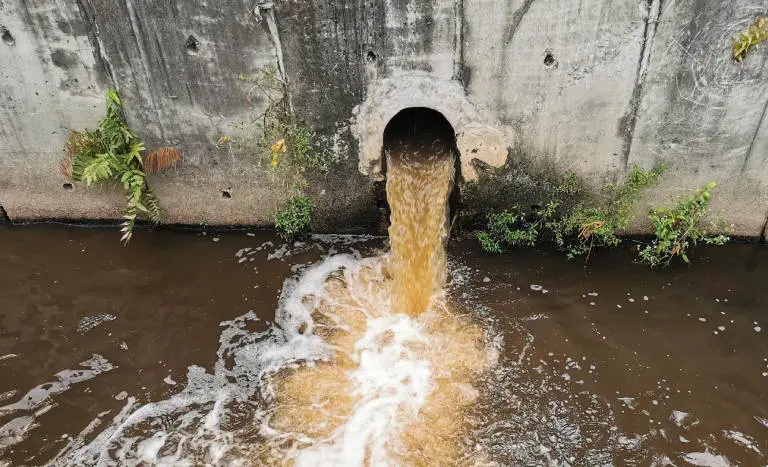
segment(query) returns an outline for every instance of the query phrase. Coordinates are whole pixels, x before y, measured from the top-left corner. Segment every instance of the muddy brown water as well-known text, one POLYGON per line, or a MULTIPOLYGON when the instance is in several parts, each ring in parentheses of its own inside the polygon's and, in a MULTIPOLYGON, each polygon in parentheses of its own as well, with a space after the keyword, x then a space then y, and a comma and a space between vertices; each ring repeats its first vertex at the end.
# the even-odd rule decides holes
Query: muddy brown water
MULTIPOLYGON (((749 244, 699 249, 691 266, 653 272, 632 262, 628 251, 600 252, 586 268, 551 251, 519 250, 503 256, 485 256, 473 242, 451 242, 449 246, 449 297, 485 330, 500 354, 496 369, 483 378, 479 398, 466 415, 472 422, 464 441, 484 452, 484 460, 497 465, 767 465, 768 455, 768 253, 749 244)), ((284 280, 332 253, 351 253, 369 257, 385 246, 386 238, 318 236, 299 244, 286 244, 269 233, 139 231, 130 247, 122 248, 113 230, 41 226, 0 230, 0 465, 46 465, 79 436, 88 441, 102 431, 133 396, 141 403, 164 400, 185 386, 188 366, 212 367, 219 347, 220 323, 253 310, 260 319, 250 330, 260 332, 271 326, 284 280)))

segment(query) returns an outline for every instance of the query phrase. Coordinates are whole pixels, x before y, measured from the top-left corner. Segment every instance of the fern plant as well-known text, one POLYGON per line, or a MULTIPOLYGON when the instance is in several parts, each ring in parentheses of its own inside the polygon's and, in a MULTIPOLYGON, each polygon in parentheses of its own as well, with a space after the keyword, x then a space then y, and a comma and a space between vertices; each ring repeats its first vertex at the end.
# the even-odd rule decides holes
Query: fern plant
POLYGON ((106 184, 118 182, 123 185, 127 199, 121 226, 121 240, 125 245, 131 239, 137 218, 141 214, 146 215, 152 222, 159 223, 160 211, 157 199, 146 180, 147 173, 158 172, 174 165, 182 158, 175 148, 162 148, 147 155, 147 168, 142 154, 146 149, 140 137, 127 126, 122 114, 122 102, 116 90, 109 89, 106 96, 106 114, 99 122, 96 129, 92 131, 71 131, 65 145, 65 157, 61 164, 62 173, 73 181, 82 181, 89 187, 95 184, 106 184))

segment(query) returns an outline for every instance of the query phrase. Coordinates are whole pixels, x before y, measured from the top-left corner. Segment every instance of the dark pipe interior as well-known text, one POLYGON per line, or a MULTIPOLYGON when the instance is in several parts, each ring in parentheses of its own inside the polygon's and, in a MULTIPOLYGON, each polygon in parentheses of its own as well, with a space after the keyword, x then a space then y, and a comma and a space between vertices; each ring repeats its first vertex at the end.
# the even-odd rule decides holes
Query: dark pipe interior
MULTIPOLYGON (((386 176, 386 152, 394 150, 406 150, 428 146, 443 144, 454 159, 455 171, 455 181, 461 179, 459 154, 456 144, 455 132, 449 121, 438 111, 423 107, 414 107, 402 110, 393 117, 385 128, 383 138, 382 171, 386 176)), ((389 208, 386 198, 386 191, 382 185, 379 190, 378 203, 385 229, 388 225, 389 217, 389 208)), ((449 200, 450 208, 449 217, 452 225, 458 208, 460 196, 458 184, 455 182, 449 200)))
POLYGON ((455 148, 455 133, 453 127, 441 113, 432 109, 422 107, 406 108, 394 116, 387 125, 384 132, 384 151, 407 145, 425 143, 432 143, 437 140, 455 148))

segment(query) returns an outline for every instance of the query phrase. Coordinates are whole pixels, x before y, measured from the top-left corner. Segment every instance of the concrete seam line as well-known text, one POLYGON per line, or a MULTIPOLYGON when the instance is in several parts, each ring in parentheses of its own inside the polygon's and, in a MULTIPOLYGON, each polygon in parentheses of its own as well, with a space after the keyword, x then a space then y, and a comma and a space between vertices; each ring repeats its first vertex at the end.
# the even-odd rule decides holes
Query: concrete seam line
POLYGON ((463 66, 463 43, 464 39, 463 35, 464 13, 464 4, 463 0, 454 0, 454 16, 455 20, 454 27, 454 60, 453 79, 458 80, 463 82, 462 70, 463 66))
MULTIPOLYGON (((754 151, 754 146, 757 140, 759 134, 768 112, 768 100, 766 102, 752 138, 743 163, 741 171, 742 175, 744 173, 747 167, 752 155, 754 151)), ((765 228, 762 232, 765 233, 765 228)))
POLYGON ((636 79, 629 105, 629 115, 623 129, 624 136, 621 174, 625 173, 629 164, 630 153, 634 136, 634 132, 642 99, 642 90, 648 70, 650 61, 652 48, 658 23, 660 19, 661 11, 661 0, 648 0, 648 9, 636 79))
POLYGON ((99 37, 98 28, 94 15, 92 15, 83 0, 76 0, 77 6, 86 22, 88 29, 87 35, 93 49, 93 54, 96 61, 101 64, 107 77, 112 87, 116 87, 117 85, 111 65, 104 53, 104 48, 99 37))

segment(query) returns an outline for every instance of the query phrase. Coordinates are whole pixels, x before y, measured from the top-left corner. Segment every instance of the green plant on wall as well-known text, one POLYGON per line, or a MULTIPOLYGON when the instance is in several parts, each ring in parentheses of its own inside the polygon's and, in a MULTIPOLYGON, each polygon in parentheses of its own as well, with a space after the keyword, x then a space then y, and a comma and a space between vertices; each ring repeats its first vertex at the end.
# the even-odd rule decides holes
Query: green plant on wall
POLYGON ((311 216, 315 206, 312 200, 306 196, 297 195, 290 198, 285 205, 278 209, 275 215, 275 226, 281 236, 287 240, 291 240, 309 231, 311 216))
POLYGON ((239 80, 247 86, 246 98, 249 103, 260 101, 265 104, 263 111, 246 122, 235 125, 235 135, 224 135, 219 139, 218 146, 241 152, 253 149, 259 156, 259 163, 267 166, 286 183, 294 195, 275 213, 275 224, 278 231, 287 240, 306 232, 309 228, 314 202, 303 193, 308 186, 307 175, 309 171, 328 173, 338 161, 338 155, 331 150, 322 150, 316 142, 316 134, 307 126, 297 121, 291 104, 288 83, 275 66, 266 66, 253 75, 240 74, 239 80), (256 141, 255 148, 247 148, 248 141, 256 141))
POLYGON ((711 235, 703 223, 709 211, 711 192, 717 185, 713 182, 699 189, 693 194, 680 200, 673 208, 651 208, 649 218, 654 228, 655 238, 648 244, 640 248, 638 252, 640 261, 653 267, 669 265, 673 258, 680 257, 684 262, 689 263, 688 250, 700 242, 705 244, 724 245, 730 238, 723 234, 711 235))
POLYGON ((573 172, 568 172, 565 177, 549 189, 541 206, 535 208, 528 213, 518 205, 499 213, 492 213, 488 215, 487 230, 477 234, 483 250, 490 253, 501 253, 509 246, 535 246, 543 234, 548 233, 552 235, 556 242, 563 243, 562 237, 563 221, 574 206, 573 200, 579 198, 585 190, 582 180, 573 172))
POLYGON ((146 177, 148 173, 158 172, 174 165, 182 158, 175 148, 161 148, 144 156, 145 147, 138 135, 129 128, 122 115, 122 102, 116 90, 109 89, 106 96, 106 114, 93 131, 71 131, 65 144, 65 155, 61 165, 62 173, 73 181, 84 182, 88 185, 118 183, 123 186, 127 199, 121 230, 123 234, 121 239, 125 244, 131 239, 136 221, 138 216, 143 214, 153 222, 159 222, 160 211, 157 199, 147 182, 146 177))
POLYGON ((762 16, 754 21, 749 27, 736 38, 732 39, 732 56, 737 61, 742 61, 752 49, 756 48, 762 43, 768 41, 768 16, 762 16))
POLYGON ((307 186, 306 172, 312 170, 327 174, 339 159, 333 151, 322 150, 315 144, 316 134, 305 125, 297 121, 290 103, 288 83, 274 66, 266 66, 256 73, 251 75, 241 74, 239 78, 247 87, 246 98, 248 102, 263 101, 266 105, 264 111, 247 121, 235 125, 234 134, 221 136, 217 146, 229 148, 230 153, 248 150, 248 141, 256 141, 255 149, 266 165, 279 174, 295 189, 300 191, 307 186))
POLYGON ((564 251, 569 258, 586 255, 588 259, 593 247, 613 247, 620 243, 618 233, 629 227, 633 208, 644 192, 657 183, 665 169, 663 165, 648 171, 633 166, 623 183, 608 185, 599 201, 587 195, 584 182, 573 172, 568 173, 548 191, 541 206, 527 213, 518 207, 499 213, 493 213, 488 216, 487 230, 480 232, 477 236, 482 248, 489 253, 500 253, 510 246, 534 246, 544 239, 548 239, 558 248, 564 251), (586 200, 577 202, 578 198, 586 200))
POLYGON ((569 258, 587 254, 587 260, 594 247, 614 247, 620 243, 618 233, 627 229, 631 222, 633 208, 647 190, 657 184, 667 167, 660 165, 651 170, 643 170, 637 166, 633 166, 622 183, 608 185, 605 189, 605 201, 597 206, 580 204, 565 218, 562 228, 562 241, 559 246, 564 247, 569 258))

